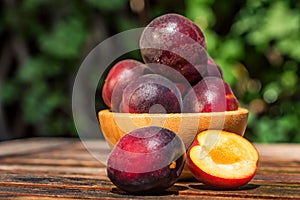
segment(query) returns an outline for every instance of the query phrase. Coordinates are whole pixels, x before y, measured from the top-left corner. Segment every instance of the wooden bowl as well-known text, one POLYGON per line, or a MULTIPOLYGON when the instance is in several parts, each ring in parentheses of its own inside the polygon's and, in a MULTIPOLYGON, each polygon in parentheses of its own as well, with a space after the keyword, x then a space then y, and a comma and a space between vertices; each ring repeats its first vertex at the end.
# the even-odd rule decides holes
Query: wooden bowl
MULTIPOLYGON (((243 136, 247 125, 248 115, 248 110, 244 108, 240 108, 236 111, 232 111, 207 113, 182 113, 160 114, 138 113, 114 113, 107 109, 99 112, 98 114, 100 126, 104 136, 108 144, 113 147, 122 136, 131 131, 146 126, 157 126, 169 129, 178 134, 183 141, 187 149, 193 141, 197 133, 209 129, 225 130, 226 131, 235 133, 243 136)), ((188 178, 192 177, 188 169, 185 169, 182 174, 181 178, 188 178)))

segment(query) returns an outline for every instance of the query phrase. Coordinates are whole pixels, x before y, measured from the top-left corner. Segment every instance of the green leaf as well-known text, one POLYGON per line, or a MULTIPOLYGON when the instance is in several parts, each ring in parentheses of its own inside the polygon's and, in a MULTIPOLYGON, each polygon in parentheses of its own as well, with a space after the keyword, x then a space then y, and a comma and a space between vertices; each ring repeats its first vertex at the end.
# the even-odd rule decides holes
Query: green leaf
POLYGON ((51 92, 51 90, 44 82, 40 82, 37 86, 36 84, 33 88, 26 89, 26 95, 23 100, 24 104, 23 106, 24 110, 24 119, 29 123, 45 122, 49 118, 56 108, 61 107, 65 99, 64 95, 58 91, 51 92))
POLYGON ((223 72, 224 78, 225 81, 231 85, 234 85, 235 81, 236 83, 235 68, 235 64, 233 63, 222 59, 216 58, 215 60, 216 62, 221 68, 223 72))
POLYGON ((81 21, 75 19, 71 19, 71 20, 59 22, 50 33, 43 34, 39 39, 41 49, 46 53, 52 56, 59 58, 75 58, 80 55, 81 51, 87 35, 86 29, 81 21))
POLYGON ((15 79, 5 81, 1 86, 0 84, 0 99, 3 103, 8 104, 10 104, 18 100, 19 94, 20 96, 21 88, 19 88, 17 83, 15 79))
POLYGON ((296 73, 294 72, 296 71, 286 71, 282 74, 281 78, 281 82, 283 86, 287 89, 292 89, 296 87, 298 85, 296 85, 298 81, 298 77, 296 73))
POLYGON ((299 15, 296 14, 296 12, 288 7, 288 1, 279 1, 272 3, 270 8, 266 10, 265 14, 258 19, 257 20, 257 26, 252 23, 253 31, 248 34, 248 42, 258 45, 262 45, 268 43, 273 40, 279 40, 283 38, 288 37, 293 33, 298 32, 300 27, 299 22, 299 15))
POLYGON ((22 1, 22 5, 21 6, 24 11, 32 12, 39 9, 40 7, 41 6, 47 4, 52 3, 56 0, 24 0, 26 1, 22 1))
POLYGON ((88 3, 94 7, 100 10, 105 11, 111 11, 118 10, 122 8, 126 5, 127 1, 123 0, 87 0, 88 3))
POLYGON ((241 40, 238 38, 230 38, 226 40, 225 40, 220 47, 219 53, 222 57, 224 59, 235 60, 239 60, 243 58, 244 54, 243 48, 243 44, 241 40))
POLYGON ((300 27, 299 22, 299 18, 295 12, 291 9, 289 8, 288 1, 276 1, 278 2, 274 2, 266 14, 265 23, 264 27, 263 28, 268 36, 275 39, 278 39, 289 36, 290 34, 298 31, 300 27))
POLYGON ((118 28, 118 29, 120 32, 135 28, 139 27, 141 25, 136 21, 130 20, 130 19, 125 17, 121 17, 117 19, 117 24, 116 24, 118 28))
POLYGON ((293 37, 287 37, 279 41, 278 42, 276 45, 281 52, 300 62, 300 36, 298 32, 297 38, 293 37))
POLYGON ((219 38, 217 34, 213 31, 209 30, 211 29, 207 29, 203 31, 205 32, 204 33, 206 41, 207 46, 207 50, 210 55, 214 57, 218 55, 218 51, 217 47, 219 43, 219 38))
POLYGON ((268 143, 272 143, 282 141, 286 138, 286 132, 282 132, 282 130, 278 130, 279 127, 275 121, 267 117, 264 117, 258 120, 254 130, 257 137, 256 140, 256 142, 268 143))
POLYGON ((204 30, 208 27, 211 27, 215 22, 215 17, 210 5, 212 1, 208 0, 199 0, 195 1, 191 0, 187 0, 189 1, 186 1, 186 5, 187 9, 186 16, 197 24, 200 28, 204 30))
POLYGON ((44 79, 58 75, 63 69, 60 65, 52 60, 50 60, 45 57, 39 56, 41 57, 32 58, 25 63, 19 70, 17 73, 17 76, 19 80, 25 83, 32 83, 36 81, 36 80, 40 80, 44 79))

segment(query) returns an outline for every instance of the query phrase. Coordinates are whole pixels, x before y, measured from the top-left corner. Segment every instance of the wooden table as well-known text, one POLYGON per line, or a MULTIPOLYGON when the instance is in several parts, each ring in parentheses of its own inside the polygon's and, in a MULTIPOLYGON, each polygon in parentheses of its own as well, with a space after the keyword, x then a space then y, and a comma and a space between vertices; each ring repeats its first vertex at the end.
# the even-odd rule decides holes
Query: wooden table
POLYGON ((123 198, 128 199, 189 199, 193 198, 204 199, 300 199, 300 144, 272 144, 268 145, 260 144, 255 144, 260 154, 260 160, 259 169, 254 179, 247 185, 238 190, 211 190, 194 180, 185 181, 178 182, 163 194, 159 196, 140 196, 128 195, 118 189, 110 182, 105 173, 105 166, 93 157, 85 148, 79 139, 53 138, 31 138, 0 143, 0 198, 9 199, 119 199, 123 198))

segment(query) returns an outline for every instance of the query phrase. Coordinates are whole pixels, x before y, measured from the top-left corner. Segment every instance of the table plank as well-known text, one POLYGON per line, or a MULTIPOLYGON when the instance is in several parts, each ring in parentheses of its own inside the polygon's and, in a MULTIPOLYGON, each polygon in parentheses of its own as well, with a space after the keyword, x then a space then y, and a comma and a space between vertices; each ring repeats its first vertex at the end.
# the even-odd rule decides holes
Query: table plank
MULTIPOLYGON (((35 175, 31 176, 19 174, 8 174, 0 177, 6 179, 6 185, 3 181, 0 185, 0 191, 6 190, 6 193, 11 193, 15 190, 19 193, 24 195, 25 194, 36 196, 38 195, 48 197, 79 198, 77 192, 82 191, 85 198, 90 198, 116 196, 120 197, 129 196, 113 187, 111 182, 107 180, 67 176, 35 175), (31 194, 33 190, 35 194, 31 194), (112 188, 113 193, 110 192, 112 188)), ((292 184, 287 187, 285 184, 274 184, 268 183, 258 184, 255 180, 251 183, 239 190, 216 191, 208 188, 200 183, 194 182, 178 182, 164 194, 163 199, 167 199, 174 195, 185 196, 194 196, 244 198, 270 198, 285 199, 299 197, 294 195, 300 192, 299 184, 292 184)), ((147 198, 153 198, 156 196, 147 196, 147 198)))
POLYGON ((284 161, 300 161, 300 145, 298 144, 255 144, 257 149, 258 150, 260 154, 260 158, 266 161, 269 160, 275 160, 273 159, 284 161))
MULTIPOLYGON (((76 139, 56 138, 31 138, 33 139, 18 140, 0 143, 0 198, 11 199, 117 199, 121 198, 130 199, 190 199, 194 198, 209 199, 251 199, 255 198, 264 199, 300 199, 300 157, 300 144, 255 144, 259 152, 260 156, 259 168, 257 174, 251 182, 245 186, 237 190, 213 190, 200 183, 193 179, 186 181, 180 181, 163 193, 158 196, 139 196, 129 195, 117 189, 109 180, 106 175, 105 169, 105 165, 101 163, 88 152, 80 140, 76 139)), ((89 146, 96 152, 99 148, 99 141, 90 141, 89 146)))
POLYGON ((0 143, 0 157, 5 156, 24 155, 28 155, 26 154, 42 151, 50 151, 53 149, 59 148, 74 142, 74 141, 78 142, 78 140, 69 138, 68 139, 56 138, 42 138, 36 137, 38 138, 20 139, 19 139, 11 141, 5 141, 0 143))

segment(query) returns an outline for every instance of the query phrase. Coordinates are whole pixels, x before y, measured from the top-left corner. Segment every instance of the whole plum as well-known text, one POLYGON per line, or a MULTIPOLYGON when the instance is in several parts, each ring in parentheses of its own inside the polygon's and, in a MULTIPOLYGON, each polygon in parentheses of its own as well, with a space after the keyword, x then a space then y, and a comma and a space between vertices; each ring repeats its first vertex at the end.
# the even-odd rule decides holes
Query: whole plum
MULTIPOLYGON (((200 28, 194 23, 187 18, 178 14, 166 14, 153 19, 145 28, 140 39, 140 47, 142 56, 145 63, 155 63, 165 65, 178 71, 186 79, 192 84, 194 84, 198 82, 206 72, 207 57, 205 37, 200 28)), ((159 74, 163 75, 176 82, 182 78, 177 75, 179 74, 167 72, 166 69, 154 65, 151 70, 159 74)))
POLYGON ((124 89, 121 103, 120 112, 131 113, 180 113, 182 108, 182 97, 180 91, 175 84, 166 78, 157 74, 148 74, 140 77, 133 81, 124 89))
POLYGON ((216 77, 210 76, 212 77, 204 77, 201 81, 191 88, 185 96, 183 102, 183 111, 189 113, 212 112, 220 112, 236 110, 238 109, 238 102, 229 85, 222 78, 216 77))
POLYGON ((164 128, 153 126, 149 126, 143 128, 137 129, 123 136, 115 146, 110 154, 107 165, 107 174, 111 181, 121 190, 131 193, 160 193, 174 184, 178 179, 183 169, 186 157, 184 144, 180 138, 173 132, 164 128))
POLYGON ((131 81, 146 73, 147 71, 147 66, 142 63, 138 61, 130 59, 126 59, 118 62, 111 68, 105 80, 102 91, 102 97, 104 101, 104 102, 111 110, 116 111, 119 109, 120 101, 121 103, 122 94, 124 89, 128 84, 131 81))

